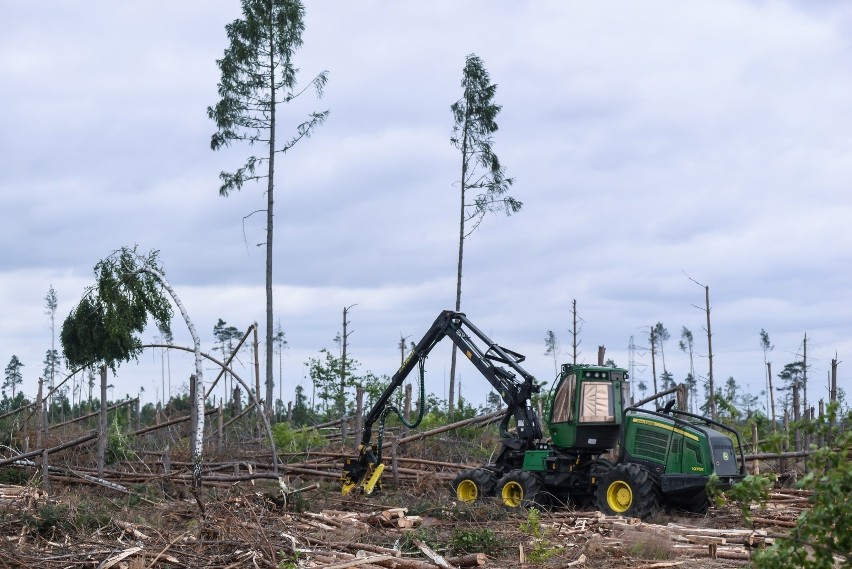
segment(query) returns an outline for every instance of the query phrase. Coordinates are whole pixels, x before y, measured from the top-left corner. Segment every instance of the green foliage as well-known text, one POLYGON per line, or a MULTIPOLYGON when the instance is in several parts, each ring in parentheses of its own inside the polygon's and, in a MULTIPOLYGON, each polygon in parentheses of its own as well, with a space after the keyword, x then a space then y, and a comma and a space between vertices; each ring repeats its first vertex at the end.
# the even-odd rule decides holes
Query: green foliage
POLYGON ((763 507, 769 499, 769 493, 776 480, 776 476, 772 473, 761 475, 748 475, 737 484, 722 492, 718 492, 718 479, 715 474, 711 476, 707 488, 708 496, 718 504, 727 500, 734 503, 739 507, 743 519, 747 524, 751 524, 751 505, 756 503, 763 507))
POLYGON ((442 545, 441 539, 436 528, 429 526, 422 526, 413 531, 406 532, 401 539, 400 548, 403 552, 407 552, 412 553, 420 551, 414 541, 416 539, 422 542, 432 549, 441 549, 442 545))
MULTIPOLYGON (((217 64, 221 72, 218 91, 221 98, 216 105, 207 109, 208 116, 216 123, 217 131, 211 138, 211 149, 216 150, 229 146, 233 141, 272 144, 275 125, 274 106, 290 101, 302 92, 295 92, 298 70, 293 64, 293 56, 302 43, 304 8, 299 0, 242 0, 243 17, 225 26, 230 44, 217 64)), ((256 169, 270 158, 250 156, 243 167, 232 173, 222 172, 220 194, 226 196, 233 190, 240 190, 245 182, 267 177, 257 174, 256 169)), ((274 152, 286 151, 302 138, 310 136, 312 129, 322 124, 328 115, 328 111, 310 114, 307 120, 296 128, 298 133, 274 152)), ((310 82, 320 98, 327 79, 327 72, 322 72, 310 82)))
POLYGON ((0 469, 0 484, 13 485, 26 485, 29 481, 29 477, 24 469, 16 467, 5 467, 0 469))
POLYGON ((25 527, 43 537, 53 538, 58 533, 69 533, 73 531, 74 527, 70 520, 70 510, 67 505, 47 503, 39 507, 37 512, 33 515, 26 512, 21 518, 25 527))
POLYGON ((852 568, 852 482, 852 429, 852 412, 848 412, 845 418, 845 428, 841 431, 836 428, 839 405, 835 401, 828 406, 827 419, 817 427, 817 434, 831 443, 812 452, 809 461, 809 472, 799 483, 800 487, 812 491, 811 506, 800 515, 789 537, 778 539, 775 545, 760 553, 754 558, 754 566, 758 568, 785 568, 829 569, 835 567, 852 568))
POLYGON ((60 536, 75 535, 80 532, 88 533, 99 530, 110 525, 113 513, 111 505, 101 500, 85 500, 74 506, 67 503, 47 503, 39 507, 35 514, 25 513, 22 517, 22 521, 25 527, 36 534, 49 539, 59 539, 60 536))
MULTIPOLYGON (((4 391, 2 399, 0 399, 0 413, 5 413, 13 410, 18 409, 30 404, 30 400, 25 397, 24 393, 19 391, 13 398, 8 397, 4 391)), ((16 416, 16 422, 18 419, 16 416)), ((16 429, 20 427, 15 427, 16 429)))
POLYGON ((527 520, 520 525, 520 531, 531 538, 531 549, 527 554, 528 560, 533 563, 544 563, 553 556, 558 554, 562 551, 562 547, 553 545, 550 540, 550 533, 541 524, 540 511, 534 507, 527 510, 527 520))
POLYGON ((109 427, 107 435, 107 441, 105 459, 108 464, 114 464, 122 461, 131 460, 135 460, 138 458, 131 446, 131 439, 122 429, 116 417, 114 417, 112 422, 109 427))
POLYGON ((85 296, 64 321, 60 337, 65 357, 71 367, 80 367, 102 362, 114 371, 119 362, 137 359, 142 350, 142 342, 135 334, 144 332, 150 314, 161 329, 169 330, 172 308, 169 299, 164 293, 162 280, 163 270, 157 258, 159 252, 153 251, 147 255, 141 255, 135 246, 131 249, 125 247, 95 265, 94 272, 97 284, 89 288, 85 296))
POLYGON ((16 355, 12 355, 5 369, 5 378, 2 387, 2 391, 5 398, 7 388, 11 389, 12 399, 14 399, 16 395, 16 390, 18 385, 22 384, 23 380, 21 369, 24 365, 16 355))
POLYGON ((487 552, 493 556, 495 551, 499 550, 505 545, 503 541, 494 531, 487 527, 476 529, 458 528, 454 529, 449 545, 450 550, 453 555, 461 555, 470 553, 487 552))
POLYGON ((292 408, 292 413, 291 424, 297 427, 311 423, 314 417, 314 413, 310 408, 307 396, 305 395, 303 386, 297 385, 295 388, 294 404, 292 408))
POLYGON ((324 446, 326 442, 325 438, 315 429, 311 428, 294 429, 287 423, 282 422, 272 426, 273 437, 277 450, 284 452, 302 452, 324 446))
POLYGON ((347 356, 345 366, 344 390, 341 394, 341 372, 344 368, 343 358, 335 356, 327 349, 323 348, 319 351, 320 357, 310 358, 305 364, 308 369, 308 373, 316 390, 316 396, 321 402, 321 406, 326 418, 339 418, 340 409, 345 406, 347 389, 352 387, 359 380, 353 375, 360 363, 347 356))
POLYGON ((473 228, 467 234, 476 229, 487 212, 505 212, 508 216, 520 210, 523 204, 507 194, 514 180, 505 176, 505 169, 492 149, 493 135, 498 129, 496 118, 502 107, 492 102, 498 85, 492 83, 482 60, 474 54, 469 54, 466 58, 461 85, 464 89, 463 96, 451 106, 454 121, 453 134, 451 138, 451 144, 462 152, 462 178, 460 182, 463 206, 462 219, 472 222, 473 228), (471 190, 479 193, 468 197, 471 190))

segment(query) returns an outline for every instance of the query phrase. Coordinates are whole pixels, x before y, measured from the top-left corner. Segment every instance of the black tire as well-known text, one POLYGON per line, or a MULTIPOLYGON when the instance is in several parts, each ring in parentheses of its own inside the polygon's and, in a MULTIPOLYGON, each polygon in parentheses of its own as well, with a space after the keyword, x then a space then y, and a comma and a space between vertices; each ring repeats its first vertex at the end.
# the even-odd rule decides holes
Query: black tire
POLYGON ((649 516, 659 508, 660 500, 660 492, 657 482, 648 471, 635 464, 619 464, 604 474, 597 484, 596 497, 597 506, 600 511, 609 515, 618 515, 643 519, 649 516))
POLYGON ((706 490, 701 490, 700 492, 690 499, 676 505, 677 508, 681 509, 694 514, 705 515, 709 507, 709 502, 706 490))
POLYGON ((499 480, 497 484, 497 495, 505 507, 512 508, 541 506, 544 501, 544 485, 542 480, 536 473, 522 470, 512 470, 499 480))
POLYGON ((481 468, 470 469, 460 472, 452 482, 452 488, 455 495, 458 500, 464 502, 473 502, 494 495, 495 490, 497 483, 496 477, 488 470, 481 468))

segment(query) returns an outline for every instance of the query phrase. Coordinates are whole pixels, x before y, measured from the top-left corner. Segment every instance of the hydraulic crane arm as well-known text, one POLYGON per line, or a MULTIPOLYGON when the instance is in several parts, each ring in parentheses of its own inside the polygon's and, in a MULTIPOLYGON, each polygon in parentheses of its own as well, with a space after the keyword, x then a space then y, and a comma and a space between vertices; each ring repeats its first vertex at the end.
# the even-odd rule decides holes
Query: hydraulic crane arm
MULTIPOLYGON (((527 443, 542 439, 542 432, 538 416, 530 405, 530 397, 538 390, 533 377, 518 364, 524 360, 524 356, 496 344, 466 318, 463 313, 445 310, 438 317, 394 375, 389 384, 365 417, 358 459, 346 459, 343 471, 343 490, 345 494, 358 486, 362 486, 366 493, 370 493, 378 480, 384 467, 381 460, 382 446, 385 419, 392 412, 405 422, 401 412, 389 402, 391 397, 417 365, 421 368, 421 391, 420 419, 424 411, 423 398, 422 371, 425 360, 431 351, 444 337, 448 337, 465 355, 500 395, 507 406, 507 411, 500 425, 501 436, 505 438, 516 438, 527 443), (380 424, 377 445, 372 445, 372 429, 377 420, 380 424), (516 433, 508 433, 508 424, 513 416, 516 422, 516 433), (495 364, 507 365, 510 370, 495 364)), ((419 421, 408 426, 416 426, 419 421)))

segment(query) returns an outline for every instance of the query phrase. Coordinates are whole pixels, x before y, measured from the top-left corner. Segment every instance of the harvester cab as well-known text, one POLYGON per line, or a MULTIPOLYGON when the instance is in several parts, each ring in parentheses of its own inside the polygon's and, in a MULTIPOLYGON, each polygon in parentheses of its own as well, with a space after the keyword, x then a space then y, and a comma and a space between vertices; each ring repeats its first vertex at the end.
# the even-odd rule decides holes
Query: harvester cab
POLYGON ((553 445, 560 448, 570 448, 582 453, 599 454, 607 452, 615 447, 622 426, 625 396, 628 387, 626 371, 618 369, 565 364, 559 377, 552 387, 549 399, 548 427, 553 445))

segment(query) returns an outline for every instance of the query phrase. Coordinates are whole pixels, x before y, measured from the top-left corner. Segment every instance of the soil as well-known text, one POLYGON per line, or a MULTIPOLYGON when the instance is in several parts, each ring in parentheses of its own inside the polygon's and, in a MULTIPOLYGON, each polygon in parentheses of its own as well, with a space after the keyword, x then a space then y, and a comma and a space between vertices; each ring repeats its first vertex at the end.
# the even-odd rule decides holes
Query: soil
MULTIPOLYGON (((0 567, 58 568, 83 567, 138 569, 145 567, 160 568, 316 567, 351 562, 362 546, 376 549, 359 555, 375 556, 382 548, 402 550, 402 558, 431 563, 416 542, 420 541, 444 558, 479 552, 487 555, 486 567, 583 567, 651 569, 678 567, 693 569, 743 567, 749 560, 713 559, 706 555, 680 554, 662 530, 671 523, 701 528, 745 528, 738 510, 712 508, 704 517, 663 511, 635 528, 622 520, 615 524, 590 510, 555 509, 534 513, 524 510, 508 511, 491 500, 471 505, 455 503, 445 482, 427 480, 413 487, 371 495, 341 496, 334 482, 322 482, 318 488, 293 495, 285 504, 278 484, 267 480, 209 489, 193 496, 186 488, 169 490, 155 484, 135 487, 131 496, 99 487, 54 484, 54 493, 47 497, 35 489, 17 500, 2 502, 3 545, 0 549, 0 567), (414 527, 403 529, 369 522, 369 517, 394 508, 405 508, 404 518, 412 520, 414 527)), ((392 559, 364 566, 393 567, 392 559)), ((294 479, 290 487, 301 488, 308 484, 294 479)))

